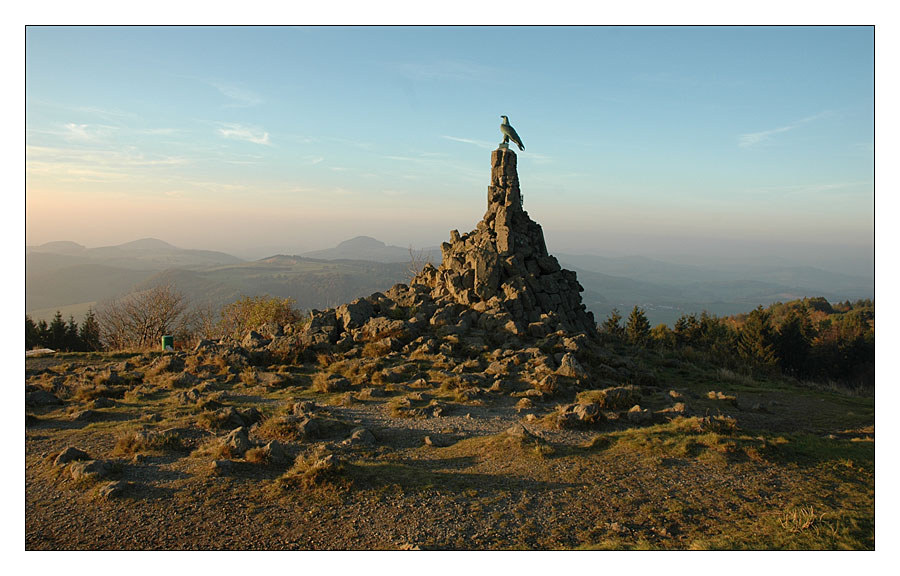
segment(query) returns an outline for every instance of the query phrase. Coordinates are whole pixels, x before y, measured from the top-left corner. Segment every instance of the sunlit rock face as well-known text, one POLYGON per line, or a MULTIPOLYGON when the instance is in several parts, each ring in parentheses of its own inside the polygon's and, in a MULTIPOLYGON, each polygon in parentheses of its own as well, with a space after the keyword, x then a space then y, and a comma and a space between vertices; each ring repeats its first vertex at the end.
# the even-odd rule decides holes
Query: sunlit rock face
POLYGON ((582 303, 580 293, 583 289, 574 272, 562 269, 556 259, 547 252, 541 226, 532 220, 523 208, 516 165, 517 155, 509 149, 496 149, 491 154, 491 183, 488 189, 488 210, 475 230, 461 236, 456 230, 450 232, 450 241, 442 244, 442 262, 438 268, 428 265, 412 282, 413 286, 426 286, 434 300, 439 301, 449 298, 474 310, 504 320, 501 327, 512 333, 539 336, 561 329, 570 332, 595 332, 595 323, 592 315, 582 303))

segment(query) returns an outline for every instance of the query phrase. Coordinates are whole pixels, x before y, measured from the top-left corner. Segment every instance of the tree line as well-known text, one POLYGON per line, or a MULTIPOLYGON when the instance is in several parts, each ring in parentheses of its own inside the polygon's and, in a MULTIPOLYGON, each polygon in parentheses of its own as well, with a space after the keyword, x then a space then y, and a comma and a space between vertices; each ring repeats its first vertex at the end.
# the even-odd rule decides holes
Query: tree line
MULTIPOLYGON (((874 385, 875 369, 874 302, 870 300, 832 304, 820 297, 761 306, 748 313, 722 318, 707 313, 682 315, 671 328, 662 323, 652 328, 642 308, 635 306, 626 319, 615 308, 597 328, 607 342, 693 358, 699 355, 721 366, 751 372, 779 372, 798 379, 822 379, 855 384, 874 385)), ((165 285, 138 292, 101 304, 96 311, 90 309, 80 325, 70 316, 66 322, 58 310, 50 324, 43 320, 36 323, 26 314, 26 349, 44 347, 62 351, 123 350, 145 350, 159 347, 163 335, 171 335, 183 346, 202 338, 242 338, 248 331, 266 323, 299 324, 305 320, 292 299, 267 296, 244 297, 216 312, 208 309, 192 309, 182 294, 171 286, 165 285)))
POLYGON ((808 380, 819 379, 874 386, 875 366, 874 302, 868 299, 831 305, 825 298, 817 297, 758 307, 749 313, 721 318, 706 313, 682 315, 670 329, 665 323, 651 328, 642 308, 635 306, 626 320, 614 309, 598 329, 607 341, 624 343, 631 346, 690 356, 700 354, 718 364, 748 371, 767 372, 777 371, 794 378, 808 380))
POLYGON ((80 326, 70 314, 68 321, 64 321, 60 311, 56 311, 54 318, 48 323, 42 319, 35 323, 26 313, 25 324, 25 340, 26 350, 37 348, 48 348, 60 351, 93 351, 102 349, 99 324, 94 311, 90 308, 80 326))
POLYGON ((57 351, 138 350, 159 349, 163 336, 173 336, 177 348, 188 346, 203 338, 211 339, 228 338, 239 340, 249 331, 267 323, 294 324, 304 322, 304 316, 294 308, 294 299, 265 296, 243 297, 217 311, 208 308, 192 307, 182 293, 170 285, 162 285, 131 293, 120 298, 101 303, 96 310, 89 310, 80 327, 71 315, 67 323, 58 310, 49 325, 44 319, 36 323, 26 313, 26 350, 37 348, 49 348, 57 351))

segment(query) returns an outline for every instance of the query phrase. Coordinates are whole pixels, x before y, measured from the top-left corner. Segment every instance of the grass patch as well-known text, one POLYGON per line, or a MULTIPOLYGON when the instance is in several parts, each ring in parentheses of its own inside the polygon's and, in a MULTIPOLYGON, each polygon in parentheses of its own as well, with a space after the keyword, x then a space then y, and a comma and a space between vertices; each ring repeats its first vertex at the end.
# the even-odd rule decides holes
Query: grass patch
POLYGON ((124 434, 118 437, 114 449, 116 453, 129 456, 139 453, 153 452, 158 453, 184 450, 185 447, 179 435, 172 431, 162 432, 132 431, 124 434))
POLYGON ((332 491, 341 492, 347 490, 353 482, 344 474, 345 466, 336 456, 322 447, 318 447, 308 452, 299 455, 289 469, 275 480, 275 487, 282 492, 303 492, 332 491))

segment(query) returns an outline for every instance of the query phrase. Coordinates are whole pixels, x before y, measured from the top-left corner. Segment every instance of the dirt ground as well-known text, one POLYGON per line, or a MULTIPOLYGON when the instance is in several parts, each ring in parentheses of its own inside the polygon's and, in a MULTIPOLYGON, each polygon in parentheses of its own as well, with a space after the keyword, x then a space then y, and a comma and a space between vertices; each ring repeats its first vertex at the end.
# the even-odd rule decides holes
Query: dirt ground
POLYGON ((234 374, 221 367, 197 366, 198 380, 185 384, 152 375, 151 358, 72 357, 27 359, 25 390, 53 392, 61 404, 26 404, 25 461, 25 549, 30 550, 313 550, 680 549, 874 549, 874 399, 833 391, 750 381, 691 365, 661 373, 661 382, 635 391, 645 416, 609 411, 599 422, 570 428, 552 425, 562 405, 573 400, 562 393, 530 397, 495 386, 469 397, 442 385, 428 364, 392 383, 350 382, 349 389, 317 392, 315 365, 282 367, 277 383, 265 374, 234 374), (222 449, 234 424, 215 415, 244 413, 250 450, 222 449), (54 462, 68 446, 87 453, 83 460, 105 463, 100 473, 77 476, 78 462, 54 462))

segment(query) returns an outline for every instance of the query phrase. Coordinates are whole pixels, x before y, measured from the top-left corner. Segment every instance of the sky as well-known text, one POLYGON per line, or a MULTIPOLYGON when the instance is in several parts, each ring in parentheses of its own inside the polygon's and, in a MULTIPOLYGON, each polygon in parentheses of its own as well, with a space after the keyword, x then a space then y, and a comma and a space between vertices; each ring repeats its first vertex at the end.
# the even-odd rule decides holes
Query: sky
POLYGON ((499 115, 507 115, 527 146, 517 157, 526 210, 543 228, 550 252, 645 256, 711 262, 729 258, 778 259, 850 272, 874 271, 875 219, 875 36, 873 26, 579 27, 30 27, 25 32, 25 245, 68 239, 93 248, 153 236, 181 247, 221 250, 249 259, 325 248, 361 234, 398 246, 434 246, 448 239, 450 229, 472 230, 485 212, 491 152, 501 140, 499 115))

